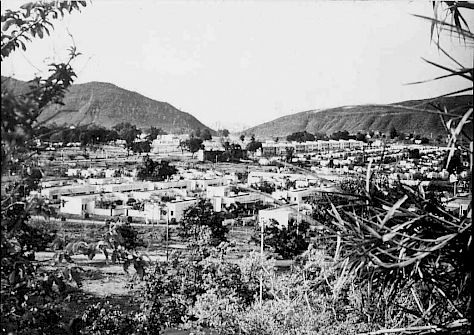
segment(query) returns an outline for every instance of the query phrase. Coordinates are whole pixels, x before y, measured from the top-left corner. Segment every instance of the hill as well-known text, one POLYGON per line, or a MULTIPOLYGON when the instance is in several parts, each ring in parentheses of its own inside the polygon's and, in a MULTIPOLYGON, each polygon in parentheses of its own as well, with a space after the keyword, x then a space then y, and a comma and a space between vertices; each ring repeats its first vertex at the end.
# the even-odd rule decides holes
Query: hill
POLYGON ((248 129, 241 133, 246 134, 255 134, 257 138, 267 138, 284 137, 295 132, 306 131, 312 133, 325 133, 329 135, 337 131, 346 130, 350 133, 365 132, 372 130, 388 133, 392 125, 398 132, 418 134, 428 136, 445 135, 446 133, 439 115, 429 112, 415 111, 396 106, 413 107, 420 109, 435 110, 429 103, 446 105, 450 109, 461 106, 456 112, 460 114, 466 111, 468 106, 472 107, 473 103, 472 95, 459 96, 431 99, 406 101, 389 105, 364 105, 348 106, 319 110, 311 110, 285 116, 276 119, 248 129))
MULTIPOLYGON (((64 105, 54 105, 49 107, 39 116, 38 121, 47 120, 47 123, 55 123, 59 125, 76 125, 94 124, 110 128, 121 122, 129 122, 140 128, 148 128, 152 126, 159 128, 171 133, 186 133, 198 128, 202 129, 209 128, 213 134, 214 131, 189 114, 181 111, 168 103, 154 100, 135 92, 129 91, 109 83, 99 82, 91 82, 82 84, 73 84, 70 88, 63 101, 64 105)), ((10 89, 17 94, 25 93, 29 83, 11 78, 2 77, 2 88, 10 89)))

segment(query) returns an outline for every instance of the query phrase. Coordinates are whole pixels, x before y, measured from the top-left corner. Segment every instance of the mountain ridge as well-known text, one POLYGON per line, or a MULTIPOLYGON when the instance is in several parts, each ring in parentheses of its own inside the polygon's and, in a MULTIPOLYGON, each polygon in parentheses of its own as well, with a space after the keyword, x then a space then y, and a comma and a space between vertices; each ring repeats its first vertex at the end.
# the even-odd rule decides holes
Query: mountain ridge
MULTIPOLYGON (((178 109, 167 102, 155 100, 136 92, 122 88, 112 83, 96 81, 71 85, 63 100, 64 105, 50 105, 39 115, 38 122, 55 123, 59 125, 79 125, 94 124, 109 128, 121 122, 129 122, 140 128, 147 128, 154 126, 170 133, 187 133, 199 129, 209 129, 212 134, 216 132, 191 115, 178 109)), ((25 93, 28 89, 28 82, 9 77, 2 77, 2 90, 4 86, 17 94, 25 93)))
POLYGON ((472 95, 456 96, 431 99, 411 100, 384 105, 378 104, 349 105, 323 109, 313 109, 283 116, 247 129, 238 133, 248 135, 252 134, 260 138, 267 138, 284 137, 292 133, 304 131, 312 133, 325 133, 329 135, 337 131, 347 130, 351 133, 366 132, 372 130, 387 133, 393 125, 398 132, 413 133, 428 136, 434 136, 446 133, 439 115, 430 111, 435 110, 429 103, 447 105, 449 109, 464 106, 457 111, 458 115, 465 112, 468 108, 472 108, 472 95), (425 109, 426 111, 421 111, 417 109, 425 109), (409 108, 416 108, 416 111, 409 108))

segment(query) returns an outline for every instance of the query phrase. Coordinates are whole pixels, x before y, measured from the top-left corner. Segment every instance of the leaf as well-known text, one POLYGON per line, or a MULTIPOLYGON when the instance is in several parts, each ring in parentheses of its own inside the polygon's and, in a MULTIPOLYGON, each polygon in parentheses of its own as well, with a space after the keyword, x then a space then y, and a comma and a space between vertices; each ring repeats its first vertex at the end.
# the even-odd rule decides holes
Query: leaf
POLYGON ((473 39, 474 38, 474 34, 472 33, 468 30, 463 29, 456 26, 443 21, 439 20, 433 18, 415 14, 413 16, 433 22, 440 25, 442 29, 446 30, 450 30, 456 32, 464 37, 469 39, 473 39))
POLYGON ((442 65, 435 63, 426 59, 422 57, 423 60, 429 64, 442 69, 446 71, 450 72, 455 75, 462 77, 472 82, 473 78, 465 74, 466 73, 470 74, 472 70, 467 69, 463 69, 459 71, 457 70, 451 69, 442 65))
POLYGON ((14 269, 10 274, 9 277, 9 282, 12 286, 13 285, 16 283, 16 274, 14 269))
POLYGON ((33 4, 31 2, 27 2, 29 3, 26 3, 20 6, 21 9, 26 9, 30 8, 30 10, 33 4))
POLYGON ((471 69, 463 69, 463 70, 440 76, 430 79, 423 80, 414 82, 407 83, 404 85, 412 85, 424 83, 437 80, 451 77, 466 73, 469 73, 473 70, 471 69))
POLYGON ((408 198, 408 197, 409 196, 405 195, 395 203, 390 209, 387 213, 383 220, 381 224, 383 226, 394 216, 395 212, 408 198))
POLYGON ((14 22, 14 20, 12 19, 10 19, 6 21, 5 22, 2 27, 3 32, 4 31, 7 31, 9 28, 14 22))
POLYGON ((43 33, 42 28, 41 26, 37 26, 36 31, 38 35, 40 38, 41 40, 43 37, 43 33))
MULTIPOLYGON (((434 16, 436 20, 437 18, 438 8, 439 2, 437 1, 433 1, 433 6, 434 16)), ((433 40, 433 37, 434 29, 436 25, 435 21, 432 21, 431 24, 430 35, 430 39, 433 40)))
POLYGON ((454 119, 450 119, 447 123, 447 125, 451 130, 451 134, 449 146, 450 146, 450 148, 445 168, 447 169, 456 149, 455 142, 456 144, 456 140, 460 133, 466 123, 470 123, 468 121, 473 111, 472 107, 464 114, 461 120, 458 124, 455 129, 451 129, 451 121, 454 119))

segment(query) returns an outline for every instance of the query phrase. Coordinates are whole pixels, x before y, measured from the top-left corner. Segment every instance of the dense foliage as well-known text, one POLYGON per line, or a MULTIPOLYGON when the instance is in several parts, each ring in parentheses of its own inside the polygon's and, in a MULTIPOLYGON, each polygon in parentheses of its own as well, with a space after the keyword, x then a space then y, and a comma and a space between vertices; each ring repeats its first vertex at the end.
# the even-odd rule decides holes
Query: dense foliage
POLYGON ((148 131, 148 135, 147 140, 152 141, 156 139, 158 135, 165 135, 168 133, 166 132, 160 128, 157 128, 152 126, 148 131))
POLYGON ((226 236, 228 232, 228 228, 223 225, 224 216, 223 213, 214 212, 212 204, 208 201, 201 199, 197 204, 189 208, 185 211, 184 216, 180 223, 179 222, 178 232, 181 237, 187 238, 192 237, 194 241, 196 241, 201 238, 202 234, 206 234, 206 229, 210 235, 209 244, 215 246, 227 240, 226 236))
POLYGON ((192 136, 188 139, 180 142, 179 148, 180 147, 182 151, 187 150, 193 154, 193 158, 195 153, 204 148, 202 138, 192 136))
MULTIPOLYGON (((280 226, 278 222, 273 219, 270 224, 265 226, 263 234, 265 248, 271 250, 285 259, 292 259, 307 250, 309 243, 309 224, 303 221, 299 223, 292 219, 288 221, 288 226, 280 226)), ((261 234, 260 227, 256 227, 255 231, 252 237, 252 240, 259 245, 261 240, 261 234)))
POLYGON ((244 158, 244 152, 239 144, 233 143, 228 142, 230 141, 224 141, 222 144, 225 150, 221 157, 221 161, 226 161, 237 162, 244 158))
POLYGON ((252 152, 256 152, 257 150, 262 148, 262 143, 259 141, 255 140, 255 137, 252 137, 250 142, 247 144, 246 149, 247 151, 252 152))
POLYGON ((301 132, 296 132, 291 134, 287 136, 287 141, 305 142, 309 141, 313 141, 316 139, 314 135, 305 131, 301 132))
POLYGON ((141 132, 136 126, 131 124, 127 122, 123 122, 114 126, 113 129, 117 131, 119 138, 124 140, 126 143, 126 147, 128 151, 131 150, 134 143, 137 138, 137 137, 141 132))
MULTIPOLYGON (((47 334, 67 331, 59 310, 58 303, 70 289, 71 280, 77 283, 74 268, 47 272, 33 264, 35 250, 43 248, 42 238, 47 241, 51 236, 45 236, 44 230, 29 223, 32 210, 43 205, 33 198, 29 198, 26 189, 32 190, 36 185, 40 175, 28 173, 20 175, 11 188, 1 195, 1 256, 2 260, 1 289, 2 302, 1 307, 1 328, 4 333, 13 332, 19 334, 32 333, 47 334)), ((1 113, 2 117, 1 129, 2 147, 2 176, 8 170, 15 170, 20 166, 27 171, 33 169, 31 157, 35 154, 28 150, 34 131, 40 126, 36 120, 40 113, 49 105, 59 103, 76 75, 70 64, 78 55, 74 47, 70 49, 68 62, 50 64, 50 76, 46 78, 38 77, 29 82, 29 90, 21 95, 14 95, 2 85, 1 113)), ((42 38, 53 26, 53 20, 86 6, 85 2, 41 2, 24 4, 19 10, 6 10, 2 15, 1 57, 2 61, 19 48, 26 49, 26 43, 37 37, 42 38)))
POLYGON ((169 162, 164 160, 156 161, 152 160, 149 156, 145 156, 142 163, 138 168, 137 177, 142 180, 157 181, 162 181, 167 179, 178 172, 175 166, 169 164, 169 162))
POLYGON ((55 143, 63 143, 63 145, 69 143, 79 143, 83 146, 98 144, 104 144, 119 138, 119 136, 116 130, 104 128, 96 125, 91 125, 74 127, 70 127, 51 125, 41 127, 34 133, 37 138, 55 143))
POLYGON ((259 184, 255 185, 252 185, 252 189, 253 188, 262 192, 270 194, 274 192, 276 189, 276 188, 273 183, 271 183, 265 180, 259 184))

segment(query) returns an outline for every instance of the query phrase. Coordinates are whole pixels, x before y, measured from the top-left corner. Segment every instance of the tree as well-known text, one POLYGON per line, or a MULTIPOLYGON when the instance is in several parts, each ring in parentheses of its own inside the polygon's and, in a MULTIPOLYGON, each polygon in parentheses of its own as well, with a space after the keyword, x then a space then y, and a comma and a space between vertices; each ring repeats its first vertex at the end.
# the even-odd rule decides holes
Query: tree
POLYGON ((398 140, 400 141, 404 141, 406 138, 406 134, 402 132, 399 132, 398 135, 398 140))
POLYGON ((419 149, 409 149, 408 153, 408 157, 411 159, 420 159, 421 157, 419 149))
POLYGON ((208 244, 215 246, 219 245, 222 242, 227 240, 226 236, 228 232, 228 228, 223 225, 224 215, 221 213, 214 212, 212 204, 208 201, 202 198, 197 204, 187 209, 184 214, 183 220, 181 221, 178 230, 181 237, 193 237, 195 241, 197 241, 201 233, 202 228, 206 227, 210 229, 211 237, 208 244))
POLYGON ((445 141, 443 141, 443 137, 442 135, 438 135, 436 138, 436 142, 439 144, 441 144, 445 141))
POLYGON ((225 129, 221 129, 223 130, 219 130, 220 135, 223 137, 228 137, 229 135, 229 130, 225 129))
POLYGON ((207 128, 206 128, 201 132, 201 136, 200 137, 204 140, 211 140, 212 138, 212 136, 210 130, 207 128))
POLYGON ((326 140, 328 138, 326 134, 327 133, 315 132, 314 135, 316 140, 326 140))
MULTIPOLYGON (((68 332, 61 320, 53 284, 62 295, 68 287, 69 275, 74 279, 73 270, 69 268, 68 277, 60 276, 53 271, 41 269, 41 264, 33 264, 34 252, 41 242, 36 238, 35 227, 29 224, 31 212, 42 205, 37 201, 28 198, 24 188, 34 186, 40 175, 32 170, 28 173, 28 168, 32 163, 33 152, 28 149, 35 138, 35 132, 41 125, 36 118, 50 105, 61 104, 65 93, 76 75, 71 65, 72 61, 79 55, 73 46, 69 51, 69 58, 66 62, 50 64, 50 76, 46 78, 37 77, 30 81, 28 89, 20 94, 15 94, 9 90, 7 79, 2 79, 1 105, 2 175, 9 169, 24 165, 27 176, 23 176, 12 185, 7 192, 1 192, 1 248, 2 252, 1 291, 1 328, 4 333, 64 333, 68 332), (47 275, 39 275, 41 270, 47 275), (33 183, 28 186, 29 180, 33 183)), ((52 20, 78 10, 87 3, 79 2, 41 2, 22 5, 19 10, 6 10, 1 17, 3 24, 1 36, 1 58, 2 62, 13 52, 19 48, 26 50, 26 44, 36 37, 43 38, 54 27, 52 20)))
POLYGON ((265 180, 263 182, 258 185, 253 185, 252 187, 262 192, 270 194, 274 192, 276 190, 275 185, 265 180))
POLYGON ((184 150, 189 150, 189 140, 180 140, 180 141, 178 146, 181 150, 182 155, 184 152, 184 150))
POLYGON ((201 138, 201 128, 197 128, 191 135, 190 137, 194 137, 201 138))
POLYGON ((79 133, 79 142, 80 142, 82 147, 86 147, 90 142, 91 144, 91 133, 86 130, 85 130, 79 133))
POLYGON ((241 147, 239 144, 233 143, 232 144, 228 141, 226 141, 222 143, 222 147, 223 146, 225 151, 222 156, 222 160, 227 161, 238 161, 243 158, 243 152, 241 147))
POLYGON ((150 141, 146 140, 145 141, 133 142, 131 146, 131 150, 136 153, 149 153, 151 150, 151 146, 150 141))
POLYGON ((358 141, 367 142, 366 134, 359 132, 356 134, 356 138, 354 138, 358 141))
POLYGON ((390 139, 394 139, 398 137, 398 133, 395 127, 392 125, 389 131, 389 133, 390 139))
MULTIPOLYGON (((291 259, 307 250, 309 244, 307 236, 309 229, 309 224, 305 222, 299 223, 292 219, 288 223, 288 227, 280 227, 277 221, 271 220, 270 225, 266 225, 264 229, 264 246, 272 248, 279 255, 286 259, 291 259)), ((257 228, 253 234, 252 239, 256 244, 260 244, 260 228, 257 228)))
POLYGON ((252 136, 251 140, 247 145, 246 150, 252 152, 256 152, 257 150, 262 148, 262 143, 260 141, 256 141, 254 136, 252 136))
POLYGON ((65 132, 63 131, 58 131, 53 133, 52 133, 49 139, 51 143, 52 142, 54 143, 63 142, 64 144, 65 140, 65 132))
POLYGON ((177 169, 167 161, 162 160, 161 162, 153 161, 148 155, 144 157, 142 164, 138 168, 137 176, 139 179, 153 181, 162 181, 177 173, 177 169))
POLYGON ((227 151, 229 152, 231 162, 232 161, 238 161, 243 158, 244 158, 244 153, 240 145, 235 143, 232 143, 228 149, 227 151))
POLYGON ((194 154, 201 149, 203 149, 203 140, 200 138, 195 137, 191 137, 191 138, 179 144, 182 149, 184 148, 192 153, 192 157, 194 157, 194 154))
POLYGON ((421 144, 429 144, 430 142, 430 140, 426 137, 422 137, 421 140, 421 144))
MULTIPOLYGON (((195 245, 182 255, 172 254, 169 262, 161 262, 157 264, 149 275, 146 286, 142 291, 145 302, 143 306, 147 329, 152 329, 152 333, 157 335, 162 328, 176 327, 185 322, 193 329, 199 329, 203 327, 219 334, 235 334, 240 333, 235 327, 232 314, 248 307, 254 302, 259 290, 259 270, 262 264, 267 273, 273 274, 271 263, 267 261, 263 261, 254 256, 238 265, 221 257, 217 257, 216 253, 210 252, 208 247, 204 245, 195 245), (217 298, 219 302, 211 301, 207 307, 208 299, 217 298)), ((114 334, 129 334, 131 329, 138 329, 123 324, 126 319, 117 307, 116 312, 119 316, 111 326, 123 325, 124 331, 115 330, 114 334)), ((104 308, 106 319, 108 322, 109 308, 100 306, 94 311, 89 312, 87 316, 91 315, 96 327, 106 323, 95 315, 103 316, 97 312, 104 308)), ((263 298, 270 298, 266 284, 263 288, 263 298)), ((218 253, 225 252, 227 243, 223 243, 218 253)))
POLYGON ((291 146, 287 147, 286 148, 286 161, 291 163, 294 155, 294 147, 289 147, 291 146))
POLYGON ((152 126, 148 131, 148 133, 147 140, 152 141, 156 139, 158 135, 166 135, 167 133, 160 128, 156 128, 152 126))
POLYGON ((348 140, 350 137, 349 132, 345 130, 343 131, 338 131, 334 133, 331 135, 331 139, 336 140, 340 140, 340 139, 344 140, 348 140))
POLYGON ((230 145, 231 146, 229 141, 221 141, 221 143, 225 150, 229 150, 230 149, 230 145))
POLYGON ((244 141, 245 137, 244 133, 243 135, 242 133, 239 137, 242 142, 244 141))
POLYGON ((104 139, 106 143, 108 142, 117 140, 119 137, 118 132, 116 130, 112 129, 106 129, 104 139))
POLYGON ((124 247, 127 251, 135 251, 139 247, 146 246, 145 242, 140 238, 138 230, 127 223, 122 223, 124 224, 117 225, 116 230, 121 237, 121 241, 120 245, 124 247))
POLYGON ((287 136, 287 141, 305 142, 309 141, 313 141, 315 140, 315 136, 312 134, 305 131, 301 132, 297 132, 293 133, 292 134, 287 136))
POLYGON ((133 144, 137 137, 141 132, 141 131, 137 129, 135 125, 131 125, 131 124, 127 122, 123 122, 119 124, 118 124, 113 127, 113 129, 117 131, 119 138, 126 141, 127 153, 128 156, 130 150, 131 150, 133 144))

